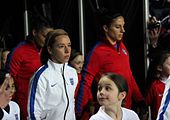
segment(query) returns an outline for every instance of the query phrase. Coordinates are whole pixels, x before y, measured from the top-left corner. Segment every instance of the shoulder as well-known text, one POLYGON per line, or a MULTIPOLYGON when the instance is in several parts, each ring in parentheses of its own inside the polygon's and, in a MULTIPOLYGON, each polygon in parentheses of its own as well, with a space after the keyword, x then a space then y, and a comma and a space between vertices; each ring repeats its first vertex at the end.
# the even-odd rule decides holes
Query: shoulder
POLYGON ((19 105, 14 101, 10 101, 9 103, 10 109, 11 107, 18 108, 19 110, 19 105))
POLYGON ((157 87, 161 85, 165 86, 165 82, 164 84, 161 80, 154 80, 154 81, 151 85, 153 86, 151 87, 155 87, 153 88, 157 87))
POLYGON ((76 69, 67 64, 66 66, 68 70, 73 72, 76 73, 76 69))
POLYGON ((123 114, 123 120, 131 119, 132 120, 139 120, 139 118, 137 114, 137 113, 132 110, 126 108, 122 108, 123 114))
POLYGON ((96 114, 95 114, 91 116, 90 120, 112 120, 112 118, 107 114, 103 111, 103 107, 101 106, 96 114))
POLYGON ((9 55, 12 57, 14 57, 14 56, 18 58, 19 57, 25 54, 22 54, 25 52, 25 48, 27 47, 25 47, 27 43, 25 39, 24 41, 21 41, 21 42, 17 44, 17 46, 12 49, 9 55))

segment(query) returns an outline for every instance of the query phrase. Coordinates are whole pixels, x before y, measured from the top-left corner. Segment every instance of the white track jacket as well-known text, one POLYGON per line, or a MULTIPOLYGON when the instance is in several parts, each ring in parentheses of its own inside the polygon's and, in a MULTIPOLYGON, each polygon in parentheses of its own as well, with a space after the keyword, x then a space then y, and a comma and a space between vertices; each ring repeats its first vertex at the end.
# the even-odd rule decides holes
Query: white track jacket
POLYGON ((166 81, 167 81, 167 82, 165 86, 165 88, 163 96, 160 107, 158 112, 157 119, 155 120, 170 120, 170 75, 166 81))
POLYGON ((34 75, 31 80, 29 93, 28 104, 28 119, 35 120, 75 120, 75 109, 74 111, 75 105, 74 95, 78 80, 77 73, 75 69, 71 67, 66 64, 59 64, 55 63, 50 60, 49 59, 47 64, 39 68, 39 69, 34 75))

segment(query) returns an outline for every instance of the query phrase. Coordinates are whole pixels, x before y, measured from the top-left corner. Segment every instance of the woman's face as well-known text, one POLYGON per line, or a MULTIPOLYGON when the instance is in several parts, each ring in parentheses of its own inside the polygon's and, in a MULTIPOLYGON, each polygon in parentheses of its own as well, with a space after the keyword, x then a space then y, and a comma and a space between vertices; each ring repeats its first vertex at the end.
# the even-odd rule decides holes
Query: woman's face
POLYGON ((70 62, 71 66, 73 66, 77 71, 77 73, 80 73, 82 69, 84 63, 83 56, 82 55, 78 55, 70 62))
POLYGON ((48 28, 44 27, 41 31, 37 32, 35 31, 33 32, 36 42, 37 43, 39 47, 43 47, 45 43, 45 39, 48 32, 52 30, 52 28, 48 28))
POLYGON ((125 33, 124 26, 125 22, 123 17, 121 16, 118 17, 112 20, 112 24, 111 22, 110 26, 108 26, 104 25, 103 28, 105 32, 105 34, 108 40, 112 43, 116 41, 121 41, 123 37, 124 31, 125 33))
POLYGON ((55 38, 55 43, 51 46, 53 47, 48 47, 48 51, 51 57, 51 59, 53 62, 61 64, 64 63, 68 62, 69 58, 70 58, 71 50, 71 43, 70 38, 66 35, 61 35, 56 37, 55 38))

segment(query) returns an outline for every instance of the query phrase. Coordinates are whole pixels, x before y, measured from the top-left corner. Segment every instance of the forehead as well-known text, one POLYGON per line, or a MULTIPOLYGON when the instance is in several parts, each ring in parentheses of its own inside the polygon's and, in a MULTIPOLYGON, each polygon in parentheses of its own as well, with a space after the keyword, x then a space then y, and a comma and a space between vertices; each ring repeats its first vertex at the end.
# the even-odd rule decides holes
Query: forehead
POLYGON ((101 79, 99 80, 99 84, 113 84, 114 82, 112 80, 105 76, 101 77, 101 79))
POLYGON ((112 20, 111 24, 125 24, 125 22, 123 16, 120 16, 112 20))
POLYGON ((83 60, 83 56, 82 55, 78 55, 72 60, 83 60))
POLYGON ((170 63, 170 56, 166 58, 164 62, 165 63, 170 63))
POLYGON ((55 43, 61 44, 59 43, 63 44, 62 43, 64 44, 65 43, 71 43, 70 38, 69 39, 68 35, 59 35, 61 36, 56 36, 55 39, 55 43))
POLYGON ((45 34, 48 33, 48 32, 54 30, 52 28, 44 27, 43 27, 40 32, 45 33, 45 34))

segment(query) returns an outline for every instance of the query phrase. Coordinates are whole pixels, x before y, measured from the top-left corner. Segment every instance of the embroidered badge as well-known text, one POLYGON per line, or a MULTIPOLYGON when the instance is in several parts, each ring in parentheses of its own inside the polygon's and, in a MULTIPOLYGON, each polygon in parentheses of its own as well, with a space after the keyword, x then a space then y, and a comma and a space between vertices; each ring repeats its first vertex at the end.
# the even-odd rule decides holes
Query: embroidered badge
POLYGON ((70 81, 71 85, 74 85, 74 81, 73 78, 70 78, 70 81))
POLYGON ((19 120, 18 114, 15 114, 15 116, 16 120, 19 120))
POLYGON ((123 52, 126 56, 127 54, 127 53, 125 49, 122 49, 123 52))

